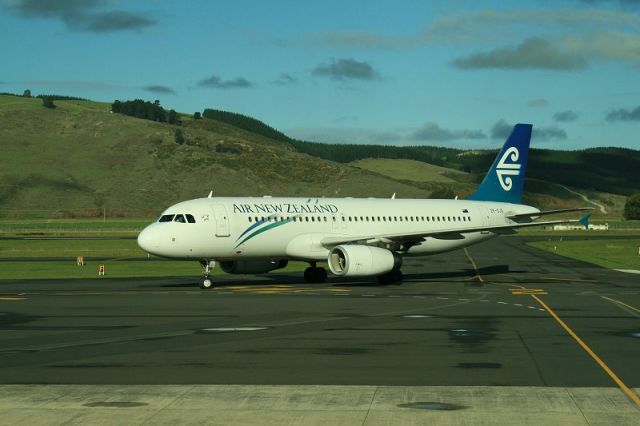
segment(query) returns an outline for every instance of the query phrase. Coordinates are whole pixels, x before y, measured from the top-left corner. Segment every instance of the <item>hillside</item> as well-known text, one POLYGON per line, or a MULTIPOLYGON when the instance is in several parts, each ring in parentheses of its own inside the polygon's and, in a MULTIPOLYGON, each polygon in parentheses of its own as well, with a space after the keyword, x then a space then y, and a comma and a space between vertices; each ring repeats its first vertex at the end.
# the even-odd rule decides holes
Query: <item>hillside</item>
MULTIPOLYGON (((215 195, 388 196, 395 192, 399 198, 426 197, 445 186, 461 196, 471 193, 479 176, 461 170, 486 170, 496 152, 481 151, 471 154, 448 148, 422 147, 367 147, 351 150, 345 147, 295 141, 257 120, 237 114, 208 110, 210 118, 195 120, 182 115, 182 127, 110 113, 110 104, 79 100, 55 100, 56 109, 43 108, 41 99, 0 96, 0 217, 68 217, 101 216, 104 210, 108 216, 148 217, 157 215, 163 208, 179 200, 204 196, 212 189, 215 195), (176 144, 174 134, 180 127, 186 142, 182 145, 176 144), (343 156, 335 161, 325 158, 328 151, 343 156), (305 146, 314 148, 320 157, 313 156, 305 146), (355 156, 356 162, 349 164, 341 161, 355 156), (391 158, 366 159, 385 155, 391 158), (366 151, 370 156, 360 158, 366 151), (430 160, 433 164, 417 160, 430 160)), ((549 182, 550 178, 528 179, 525 201, 544 207, 566 207, 586 204, 581 198, 549 182)), ((599 173, 598 167, 585 167, 570 154, 556 158, 553 152, 531 155, 530 175, 540 162, 560 170, 567 165, 583 168, 582 172, 599 173)), ((621 196, 601 192, 575 184, 573 188, 614 207, 614 214, 618 213, 624 200, 621 196)), ((618 184, 625 179, 625 174, 610 172, 607 182, 618 184)), ((626 191, 637 182, 631 179, 623 187, 626 191)), ((636 152, 623 153, 632 163, 636 152)), ((596 156, 588 161, 612 162, 596 156)))
POLYGON ((192 120, 183 116, 183 130, 186 142, 182 147, 174 142, 175 126, 111 113, 109 104, 86 101, 56 101, 57 109, 44 108, 40 99, 0 96, 0 137, 2 153, 0 160, 0 217, 44 217, 99 216, 105 208, 108 216, 155 216, 164 208, 177 201, 207 195, 211 189, 217 195, 267 195, 369 196, 388 197, 394 192, 405 197, 427 197, 430 191, 363 170, 298 153, 287 143, 277 141, 213 120, 192 120))
MULTIPOLYGON (((273 139, 288 143, 298 151, 317 157, 341 163, 352 163, 359 160, 382 159, 415 160, 432 165, 441 166, 472 174, 478 183, 495 158, 497 150, 478 150, 468 151, 452 148, 422 145, 416 146, 365 145, 345 144, 328 144, 295 140, 254 118, 228 112, 208 109, 204 111, 211 117, 256 134, 267 135, 273 139)), ((629 195, 640 191, 640 151, 630 149, 611 147, 603 147, 574 151, 547 150, 532 148, 529 154, 528 178, 561 184, 590 191, 629 195)))

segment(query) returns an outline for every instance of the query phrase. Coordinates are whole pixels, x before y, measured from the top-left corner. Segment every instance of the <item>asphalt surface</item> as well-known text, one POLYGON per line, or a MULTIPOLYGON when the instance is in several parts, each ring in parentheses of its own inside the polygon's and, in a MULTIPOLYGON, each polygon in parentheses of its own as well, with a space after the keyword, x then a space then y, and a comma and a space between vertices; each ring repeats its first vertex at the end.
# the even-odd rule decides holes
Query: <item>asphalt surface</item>
POLYGON ((263 276, 220 276, 215 290, 199 290, 196 277, 183 278, 8 281, 0 281, 0 384, 246 384, 273 385, 482 386, 617 387, 611 376, 577 341, 577 337, 628 387, 640 387, 640 275, 626 274, 555 256, 527 246, 521 238, 500 238, 460 252, 405 260, 403 285, 378 286, 370 280, 331 279, 325 284, 304 285, 301 275, 273 273, 263 276), (563 329, 558 320, 564 322, 571 332, 563 329))

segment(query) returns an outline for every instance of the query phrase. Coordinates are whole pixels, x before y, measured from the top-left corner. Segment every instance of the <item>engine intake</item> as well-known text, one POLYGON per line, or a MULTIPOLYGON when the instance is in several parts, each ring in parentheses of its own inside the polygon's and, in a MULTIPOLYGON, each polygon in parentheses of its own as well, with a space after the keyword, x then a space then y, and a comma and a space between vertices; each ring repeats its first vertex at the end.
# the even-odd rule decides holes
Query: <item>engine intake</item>
POLYGON ((253 261, 222 261, 218 263, 224 272, 232 274, 257 274, 264 273, 286 267, 289 262, 286 260, 257 260, 253 261))
POLYGON ((341 245, 331 249, 328 256, 328 264, 332 273, 339 276, 367 276, 384 274, 389 272, 394 269, 399 269, 403 259, 397 254, 386 249, 363 245, 341 245))

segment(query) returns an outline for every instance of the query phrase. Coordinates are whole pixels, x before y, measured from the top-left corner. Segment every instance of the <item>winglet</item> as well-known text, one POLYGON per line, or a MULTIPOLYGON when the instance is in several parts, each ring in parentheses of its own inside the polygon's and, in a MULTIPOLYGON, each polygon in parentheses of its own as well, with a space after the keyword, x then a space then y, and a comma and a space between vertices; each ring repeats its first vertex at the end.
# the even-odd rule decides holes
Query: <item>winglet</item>
POLYGON ((591 214, 587 214, 578 221, 588 230, 589 221, 592 215, 591 214))

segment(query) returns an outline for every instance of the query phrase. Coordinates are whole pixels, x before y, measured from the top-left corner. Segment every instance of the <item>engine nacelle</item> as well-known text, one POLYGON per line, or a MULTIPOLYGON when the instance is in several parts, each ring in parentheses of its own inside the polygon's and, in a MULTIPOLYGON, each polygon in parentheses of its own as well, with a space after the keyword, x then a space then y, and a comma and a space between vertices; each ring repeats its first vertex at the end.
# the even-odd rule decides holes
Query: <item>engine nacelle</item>
POLYGON ((286 260, 253 260, 249 261, 222 261, 218 263, 224 272, 232 274, 257 274, 264 273, 286 267, 289 262, 286 260))
POLYGON ((402 260, 400 256, 386 249, 363 245, 343 245, 334 247, 329 253, 328 258, 328 264, 332 273, 339 276, 368 276, 385 274, 395 268, 399 268, 402 260))

